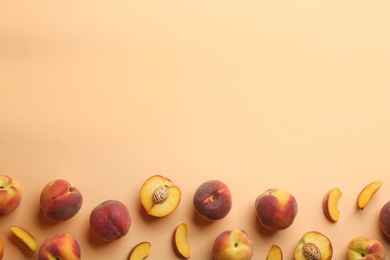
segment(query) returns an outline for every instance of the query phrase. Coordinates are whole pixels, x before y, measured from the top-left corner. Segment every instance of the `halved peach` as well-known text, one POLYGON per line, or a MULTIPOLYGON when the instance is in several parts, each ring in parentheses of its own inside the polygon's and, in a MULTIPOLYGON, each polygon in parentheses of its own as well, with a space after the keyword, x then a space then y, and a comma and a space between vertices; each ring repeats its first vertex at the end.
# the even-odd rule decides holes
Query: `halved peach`
POLYGON ((317 231, 309 231, 304 234, 299 241, 296 247, 294 254, 294 260, 328 260, 332 259, 333 255, 333 247, 329 238, 325 235, 317 231))
POLYGON ((128 260, 141 260, 145 259, 149 256, 151 249, 151 243, 146 241, 142 242, 141 242, 133 247, 130 253, 128 260))
POLYGON ((363 210, 367 205, 372 198, 382 185, 382 182, 378 181, 373 181, 375 182, 372 182, 363 188, 363 190, 359 193, 357 202, 358 206, 358 209, 363 210))
POLYGON ((323 211, 327 219, 332 222, 336 222, 339 220, 340 212, 338 208, 338 202, 342 194, 341 190, 338 188, 333 188, 327 192, 324 197, 323 202, 323 211))
POLYGON ((145 210, 147 214, 152 216, 159 217, 163 217, 173 212, 178 206, 180 202, 181 198, 181 190, 169 179, 160 175, 154 175, 145 181, 141 189, 140 195, 141 203, 145 210))
POLYGON ((266 260, 283 260, 283 254, 281 248, 277 245, 273 244, 270 248, 268 252, 266 260))
POLYGON ((2 260, 4 255, 4 248, 2 240, 0 238, 0 260, 2 260))
POLYGON ((173 246, 177 255, 182 258, 187 259, 190 257, 190 246, 188 242, 188 227, 186 223, 181 223, 175 228, 172 241, 173 241, 173 246))
POLYGON ((11 226, 9 227, 13 234, 25 243, 29 249, 35 252, 38 248, 38 245, 34 237, 28 232, 24 229, 20 227, 16 226, 11 226))

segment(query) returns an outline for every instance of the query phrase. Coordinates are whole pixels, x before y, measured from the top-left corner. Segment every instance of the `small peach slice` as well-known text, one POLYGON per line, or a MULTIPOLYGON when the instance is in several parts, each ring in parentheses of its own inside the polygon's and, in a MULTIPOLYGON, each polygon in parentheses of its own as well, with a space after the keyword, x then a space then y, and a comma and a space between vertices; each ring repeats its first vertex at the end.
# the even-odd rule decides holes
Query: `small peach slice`
POLYGON ((271 246, 267 255, 267 256, 266 260, 283 260, 283 254, 281 249, 277 244, 276 246, 275 244, 271 246))
POLYGON ((2 260, 4 255, 4 248, 2 240, 0 238, 0 260, 2 260))
POLYGON ((175 251, 179 257, 186 259, 190 258, 190 246, 188 242, 188 227, 186 223, 180 223, 175 229, 173 236, 173 246, 175 250, 175 251))
POLYGON ((145 210, 147 214, 152 216, 159 217, 163 217, 173 212, 178 206, 180 202, 181 198, 181 190, 169 179, 160 175, 154 175, 145 181, 141 189, 140 195, 141 203, 145 210))
POLYGON ((382 185, 382 182, 378 181, 373 181, 375 182, 372 182, 363 188, 363 190, 359 193, 357 202, 358 206, 358 209, 363 210, 367 205, 371 199, 382 185))
POLYGON ((130 252, 130 254, 128 260, 141 260, 145 259, 149 256, 151 249, 151 243, 144 241, 145 242, 141 242, 133 247, 133 248, 130 252))
POLYGON ((323 202, 323 211, 327 219, 332 222, 336 222, 339 220, 340 212, 338 208, 338 202, 342 194, 341 190, 338 188, 334 188, 329 191, 328 191, 324 197, 323 202))
POLYGON ((20 227, 16 226, 11 226, 9 227, 13 234, 21 240, 26 244, 28 248, 35 252, 38 248, 38 245, 34 237, 28 232, 24 229, 20 227))

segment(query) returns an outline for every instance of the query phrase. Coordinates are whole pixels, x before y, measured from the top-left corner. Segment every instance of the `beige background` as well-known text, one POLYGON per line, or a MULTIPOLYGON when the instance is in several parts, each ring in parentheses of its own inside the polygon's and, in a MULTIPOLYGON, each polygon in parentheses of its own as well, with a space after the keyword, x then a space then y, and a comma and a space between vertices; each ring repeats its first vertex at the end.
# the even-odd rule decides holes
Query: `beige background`
POLYGON ((390 199, 390 72, 390 5, 388 1, 94 1, 16 1, 0 1, 0 173, 12 176, 20 182, 24 192, 23 202, 18 210, 0 220, 0 237, 5 243, 5 259, 36 259, 36 254, 30 252, 10 235, 8 225, 18 225, 30 231, 40 243, 48 236, 57 232, 68 232, 77 237, 82 247, 83 259, 126 259, 129 251, 138 242, 146 240, 152 242, 152 252, 149 259, 175 259, 170 237, 176 224, 187 222, 193 259, 210 259, 213 240, 222 230, 236 228, 246 229, 255 244, 254 259, 264 259, 271 244, 281 245, 286 259, 291 259, 297 241, 306 231, 317 230, 329 236, 334 246, 334 259, 343 259, 348 241, 358 235, 372 236, 381 240, 390 254, 390 244, 379 231, 377 220, 380 208, 390 199), (254 214, 254 201, 266 188, 285 188, 294 194, 299 204, 299 214, 290 229, 274 233, 260 229, 254 214), (39 195, 44 185, 55 178, 65 178, 71 181, 84 193, 84 205, 73 219, 57 224, 48 223, 39 212, 39 195), (130 232, 123 239, 110 243, 101 242, 89 235, 88 216, 94 206, 106 199, 119 199, 129 207, 133 220, 130 232), (172 179, 183 191, 181 204, 173 214, 161 219, 147 218, 140 207, 139 191, 143 182, 153 174, 161 174, 172 179), (220 179, 230 186, 233 197, 232 211, 224 220, 209 224, 194 215, 191 196, 201 183, 210 179, 220 179), (334 186, 344 191, 339 206, 342 214, 338 223, 332 224, 324 218, 321 206, 323 195, 334 186), (356 198, 361 189, 372 180, 383 180, 383 186, 366 209, 361 212, 356 209, 356 198))

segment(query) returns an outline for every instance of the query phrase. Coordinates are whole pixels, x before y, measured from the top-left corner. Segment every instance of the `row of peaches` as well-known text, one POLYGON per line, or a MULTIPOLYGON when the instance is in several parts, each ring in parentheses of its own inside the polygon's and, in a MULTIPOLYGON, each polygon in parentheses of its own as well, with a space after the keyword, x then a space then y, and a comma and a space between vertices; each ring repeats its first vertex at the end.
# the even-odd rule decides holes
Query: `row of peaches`
MULTIPOLYGON (((275 231, 286 229, 293 223, 298 211, 297 201, 291 193, 283 189, 268 189, 257 197, 255 204, 255 210, 258 220, 265 228, 275 231)), ((82 206, 83 197, 80 191, 71 183, 64 179, 58 179, 50 182, 41 190, 40 201, 40 206, 44 216, 49 220, 55 222, 60 222, 71 218, 78 213, 82 206)), ((93 234, 100 239, 106 241, 114 241, 126 235, 130 229, 131 217, 128 209, 122 202, 115 200, 107 200, 95 207, 90 214, 90 227, 93 234)), ((141 203, 147 214, 156 217, 163 217, 169 215, 178 207, 181 197, 181 190, 169 179, 160 175, 154 175, 146 180, 142 186, 140 193, 141 203)), ((194 209, 200 216, 209 221, 221 220, 231 211, 232 199, 230 191, 226 184, 218 180, 210 180, 201 184, 195 192, 193 199, 194 209)), ((11 231, 19 238, 33 251, 38 251, 38 260, 49 259, 81 259, 81 249, 76 239, 68 234, 56 234, 48 238, 39 246, 33 236, 25 230, 16 226, 10 226, 11 231)), ((251 260, 253 253, 253 245, 245 230, 226 230, 216 237, 213 246, 212 253, 214 260, 251 260)), ((297 245, 294 256, 296 260, 317 260, 332 259, 333 249, 330 241, 324 234, 314 231, 309 231, 303 236, 297 245)), ((385 248, 379 241, 373 238, 361 236, 351 240, 348 246, 347 259, 385 259, 385 248)), ((22 192, 18 181, 8 176, 0 175, 0 216, 8 214, 13 211, 20 205, 22 198, 22 192)), ((323 205, 323 210, 327 219, 332 222, 337 222, 340 214, 337 204, 342 194, 340 188, 333 188, 324 196, 323 205)), ((186 259, 190 258, 190 246, 187 238, 188 228, 184 222, 176 227, 173 236, 173 246, 179 257, 186 259)), ((363 209, 383 184, 379 181, 374 181, 363 188, 358 197, 357 203, 358 209, 363 209)), ((134 247, 129 254, 129 260, 145 259, 150 253, 151 247, 150 242, 142 242, 134 247)), ((390 202, 383 206, 380 214, 379 223, 382 230, 386 235, 390 236, 390 202)), ((266 259, 283 260, 282 250, 276 245, 272 245, 266 259)), ((0 239, 0 260, 4 257, 4 246, 0 239)))

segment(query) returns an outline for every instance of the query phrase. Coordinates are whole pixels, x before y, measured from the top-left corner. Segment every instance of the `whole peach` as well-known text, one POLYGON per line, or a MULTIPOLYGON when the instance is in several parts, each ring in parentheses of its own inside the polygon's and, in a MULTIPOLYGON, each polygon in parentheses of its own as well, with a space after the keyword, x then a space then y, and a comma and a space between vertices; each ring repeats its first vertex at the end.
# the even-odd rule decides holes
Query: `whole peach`
POLYGON ((390 237, 390 201, 388 201, 388 202, 384 204, 380 211, 379 218, 379 225, 383 233, 388 237, 390 237))
POLYGON ((128 209, 122 202, 115 200, 108 200, 103 202, 97 206, 93 209, 90 215, 90 224, 91 230, 94 235, 102 240, 107 241, 111 241, 116 240, 122 237, 127 234, 130 228, 131 224, 131 217, 128 209))
POLYGON ((4 175, 0 175, 0 216, 6 215, 10 213, 20 206, 20 204, 22 199, 22 193, 21 188, 18 182, 14 179, 8 176, 4 175))
POLYGON ((199 186, 195 192, 193 199, 193 203, 195 211, 202 217, 210 221, 219 220, 223 218, 230 212, 232 205, 232 198, 230 190, 226 184, 218 180, 210 180, 203 183, 199 186))
POLYGON ((283 189, 268 189, 262 194, 258 196, 255 202, 255 211, 258 219, 261 224, 268 229, 273 231, 282 230, 287 228, 293 223, 298 211, 297 201, 293 195, 287 191, 283 189))
POLYGON ((40 205, 43 213, 46 218, 52 221, 57 222, 64 221, 71 218, 78 213, 82 205, 83 201, 83 197, 81 193, 73 184, 66 180, 62 179, 58 179, 50 182, 44 187, 41 193, 40 198, 40 205))
POLYGON ((41 245, 38 251, 38 260, 58 260, 62 259, 71 260, 81 260, 81 249, 79 244, 75 237, 69 234, 65 233, 59 233, 53 235, 45 240, 41 245))
POLYGON ((253 244, 246 231, 239 229, 235 229, 231 230, 226 230, 222 232, 218 235, 214 241, 212 250, 213 260, 249 260, 252 258, 254 249, 253 244))

